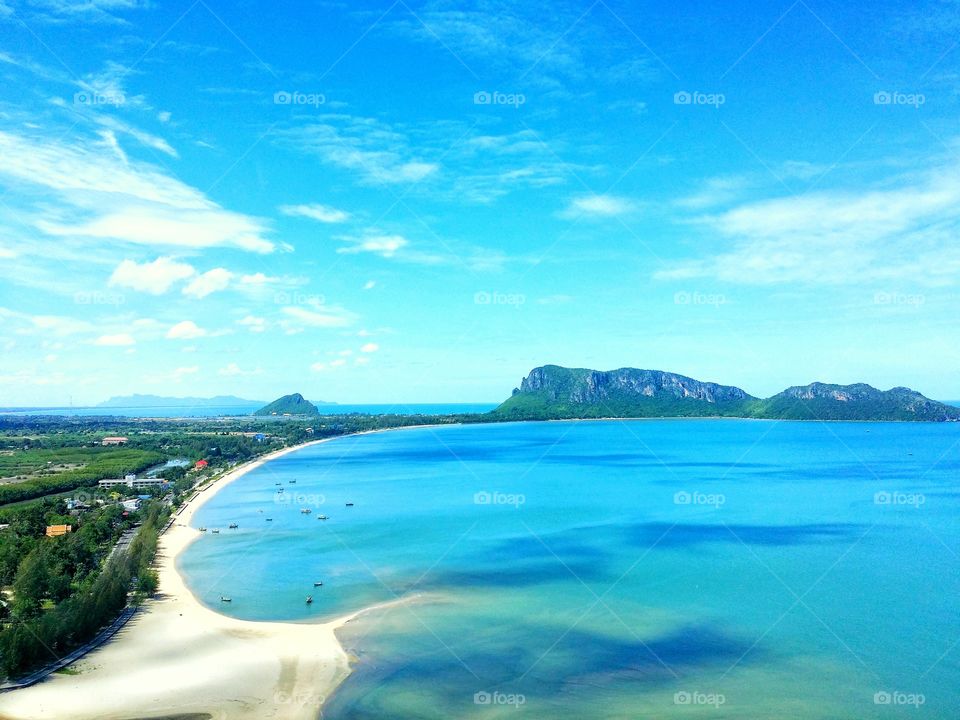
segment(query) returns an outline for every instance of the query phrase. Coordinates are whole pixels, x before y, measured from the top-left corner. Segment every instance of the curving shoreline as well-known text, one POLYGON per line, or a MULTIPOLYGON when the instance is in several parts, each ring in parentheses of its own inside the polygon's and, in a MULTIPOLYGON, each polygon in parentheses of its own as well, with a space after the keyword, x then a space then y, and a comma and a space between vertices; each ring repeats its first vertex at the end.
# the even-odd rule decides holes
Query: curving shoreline
POLYGON ((160 590, 112 640, 75 663, 78 675, 55 674, 39 684, 0 695, 0 718, 7 720, 45 720, 65 717, 65 711, 76 720, 124 720, 175 715, 216 720, 271 718, 278 720, 316 720, 325 701, 351 672, 349 659, 334 632, 362 614, 397 605, 415 598, 405 598, 361 609, 324 623, 263 622, 236 619, 210 610, 195 597, 176 568, 176 558, 202 534, 189 525, 195 512, 226 486, 273 459, 313 445, 355 435, 428 427, 423 425, 362 432, 320 439, 278 450, 234 468, 201 489, 173 517, 173 522, 159 539, 156 562, 160 590))

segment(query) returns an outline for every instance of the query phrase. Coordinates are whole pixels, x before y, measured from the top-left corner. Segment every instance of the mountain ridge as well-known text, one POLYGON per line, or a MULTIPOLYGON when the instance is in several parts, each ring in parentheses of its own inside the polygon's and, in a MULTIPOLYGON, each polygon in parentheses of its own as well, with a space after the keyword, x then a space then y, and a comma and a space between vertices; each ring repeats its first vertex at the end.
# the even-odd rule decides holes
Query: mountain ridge
POLYGON ((778 419, 960 421, 960 409, 928 398, 909 388, 899 386, 883 392, 863 382, 846 385, 818 382, 790 387, 768 398, 758 398, 737 387, 698 380, 672 372, 627 368, 606 371, 547 365, 532 369, 512 395, 491 413, 503 419, 559 419, 613 417, 732 417, 778 419))

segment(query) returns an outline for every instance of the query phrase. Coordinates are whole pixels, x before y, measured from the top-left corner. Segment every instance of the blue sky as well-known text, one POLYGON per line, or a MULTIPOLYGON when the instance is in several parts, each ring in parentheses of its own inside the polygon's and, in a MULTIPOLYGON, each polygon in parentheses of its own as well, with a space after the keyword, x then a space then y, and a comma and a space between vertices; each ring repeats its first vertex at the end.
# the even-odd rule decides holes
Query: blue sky
POLYGON ((597 0, 536 6, 520 2, 268 3, 0 0, 0 405, 82 404, 133 392, 179 395, 233 394, 262 399, 293 391, 340 402, 497 401, 533 366, 550 363, 606 369, 627 366, 663 369, 737 385, 758 396, 816 380, 909 386, 937 398, 960 398, 957 320, 960 206, 957 130, 960 8, 956 2, 841 4, 816 0, 775 3, 710 2, 684 6, 597 0))

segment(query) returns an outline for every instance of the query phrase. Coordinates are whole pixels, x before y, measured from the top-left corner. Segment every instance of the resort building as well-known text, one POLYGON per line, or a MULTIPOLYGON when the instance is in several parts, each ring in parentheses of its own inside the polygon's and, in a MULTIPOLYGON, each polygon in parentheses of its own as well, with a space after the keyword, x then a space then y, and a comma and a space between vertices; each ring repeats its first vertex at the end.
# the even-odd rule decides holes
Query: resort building
POLYGON ((107 488, 121 486, 125 486, 132 489, 141 489, 161 486, 168 482, 164 479, 159 477, 147 478, 138 478, 133 474, 128 474, 122 479, 108 479, 100 480, 98 484, 100 487, 107 488))
POLYGON ((50 525, 46 527, 46 537, 55 537, 62 536, 71 532, 72 532, 72 525, 66 524, 59 525, 50 525))
POLYGON ((102 446, 117 445, 122 445, 127 443, 128 437, 114 436, 103 438, 102 443, 101 441, 102 446))

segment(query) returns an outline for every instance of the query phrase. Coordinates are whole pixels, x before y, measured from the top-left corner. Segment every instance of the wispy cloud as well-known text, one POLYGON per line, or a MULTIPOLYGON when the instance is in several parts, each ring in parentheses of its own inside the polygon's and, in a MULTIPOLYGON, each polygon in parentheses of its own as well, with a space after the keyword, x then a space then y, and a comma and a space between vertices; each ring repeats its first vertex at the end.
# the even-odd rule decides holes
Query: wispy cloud
POLYGON ((279 208, 282 213, 289 216, 309 218, 324 223, 332 224, 345 222, 350 218, 350 214, 345 211, 325 205, 313 203, 314 204, 284 205, 279 208))

